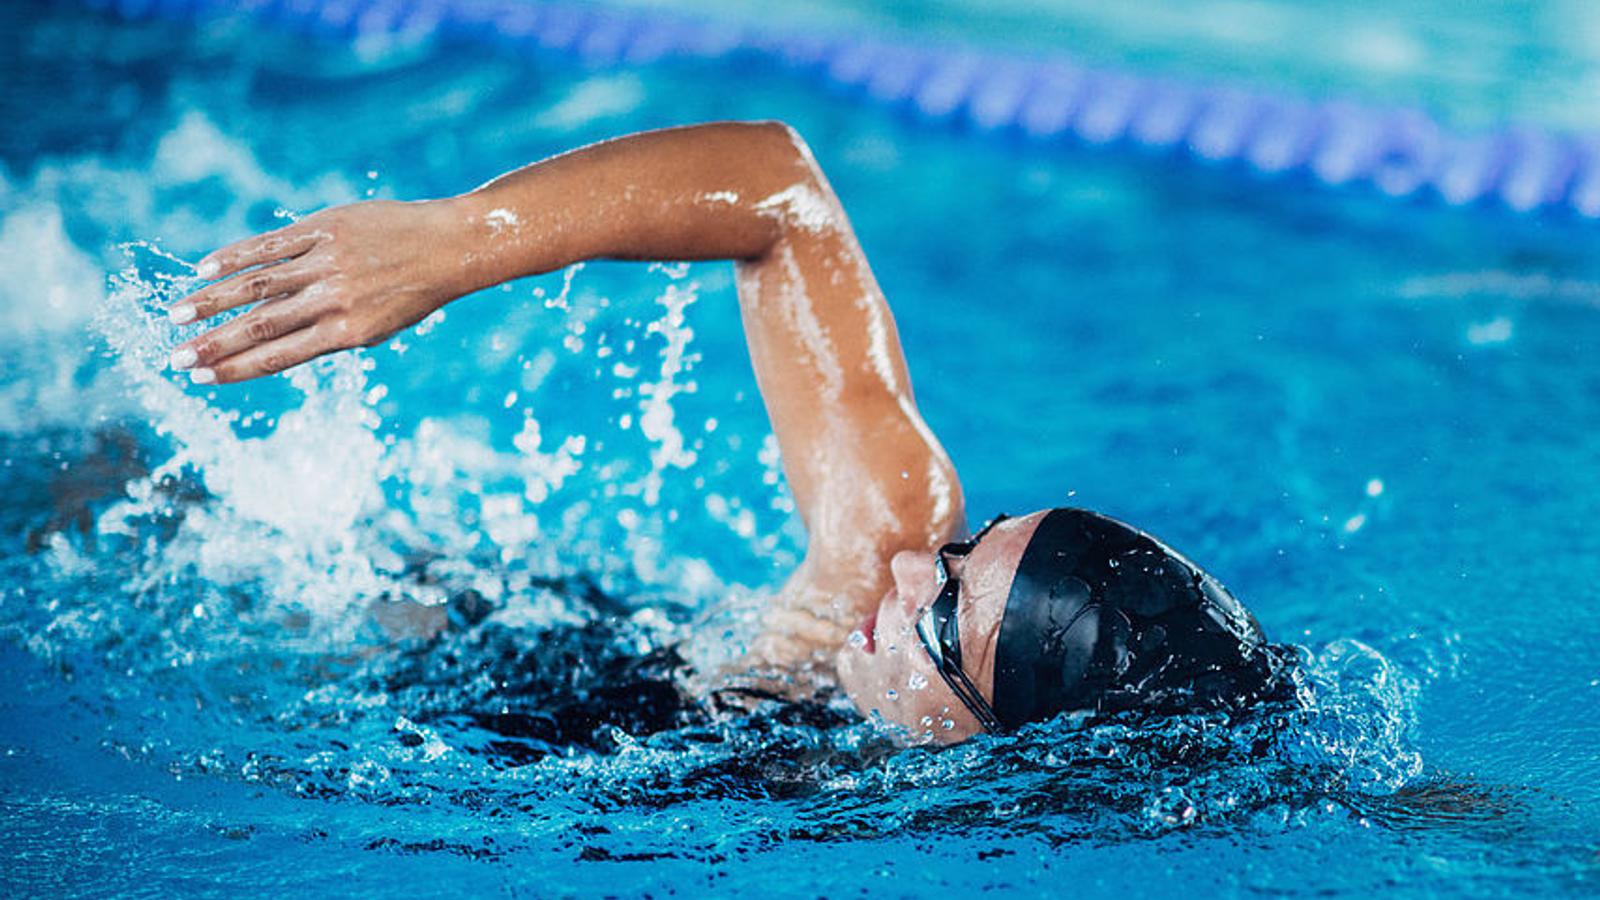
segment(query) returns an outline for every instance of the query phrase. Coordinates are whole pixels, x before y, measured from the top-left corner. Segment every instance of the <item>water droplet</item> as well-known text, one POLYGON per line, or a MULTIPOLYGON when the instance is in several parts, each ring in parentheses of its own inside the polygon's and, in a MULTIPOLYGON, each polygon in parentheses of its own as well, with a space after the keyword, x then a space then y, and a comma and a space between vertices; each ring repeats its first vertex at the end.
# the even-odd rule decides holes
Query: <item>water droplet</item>
POLYGON ((886 700, 895 701, 898 699, 898 693, 895 689, 891 688, 886 690, 885 694, 886 700))
POLYGON ((850 633, 847 639, 847 644, 851 647, 857 649, 863 648, 866 644, 866 636, 859 630, 850 633))
POLYGON ((928 684, 927 678, 920 673, 913 672, 908 679, 908 689, 915 691, 919 691, 925 689, 928 684))

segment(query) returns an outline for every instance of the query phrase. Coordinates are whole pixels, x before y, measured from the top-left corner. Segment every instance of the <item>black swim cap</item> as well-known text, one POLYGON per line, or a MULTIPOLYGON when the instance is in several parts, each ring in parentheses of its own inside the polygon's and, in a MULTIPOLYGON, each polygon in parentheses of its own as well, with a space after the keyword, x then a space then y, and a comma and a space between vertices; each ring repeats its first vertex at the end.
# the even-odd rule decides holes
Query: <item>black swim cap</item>
POLYGON ((1108 714, 1137 709, 1167 713, 1241 706, 1266 695, 1276 683, 1281 651, 1269 645, 1254 617, 1219 582, 1154 537, 1114 519, 1082 509, 1058 508, 1046 513, 1021 558, 1006 605, 997 641, 992 707, 1002 725, 1011 728, 1066 712, 1108 714))

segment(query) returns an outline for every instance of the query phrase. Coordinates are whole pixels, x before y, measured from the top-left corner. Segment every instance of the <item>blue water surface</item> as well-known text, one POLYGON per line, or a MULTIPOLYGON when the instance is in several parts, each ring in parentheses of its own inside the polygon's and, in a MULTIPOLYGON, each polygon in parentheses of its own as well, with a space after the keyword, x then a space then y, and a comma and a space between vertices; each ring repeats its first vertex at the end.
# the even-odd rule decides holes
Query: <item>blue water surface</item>
MULTIPOLYGON (((1600 874, 1600 477, 1600 241, 1592 223, 1385 200, 1111 148, 1047 147, 914 122, 749 59, 604 70, 466 43, 331 39, 263 25, 246 14, 170 23, 26 1, 0 12, 0 548, 0 894, 368 895, 926 897, 973 889, 1018 896, 1593 896, 1600 874), (743 345, 729 266, 590 265, 471 296, 387 345, 248 386, 207 390, 162 369, 177 339, 159 309, 195 284, 188 263, 216 246, 338 202, 454 194, 549 153, 637 129, 719 118, 782 118, 800 130, 831 177, 895 309, 922 411, 958 463, 975 518, 1073 502, 1141 524, 1208 566, 1303 658, 1302 709, 1242 721, 1178 720, 1152 732, 1053 724, 940 752, 903 748, 840 700, 802 716, 782 708, 675 724, 601 723, 576 746, 528 730, 551 705, 678 652, 703 669, 738 651, 755 609, 804 551, 743 345), (456 613, 443 636, 423 641, 395 617, 415 603, 456 613)), ((1494 4, 1411 38, 1425 61, 1454 50, 1477 61, 1416 82, 1368 58, 1335 87, 1436 106, 1465 123, 1505 116, 1476 92, 1487 82, 1521 96, 1580 96, 1588 59, 1538 16, 1494 38, 1507 13, 1494 4)), ((1317 96, 1341 56, 1254 51, 1261 20, 1304 22, 1305 7, 1262 3, 1243 39, 1216 29, 1185 53, 1172 18, 1064 5, 1035 43, 1169 71, 1213 69, 1317 96)), ((924 28, 905 7, 837 4, 831 22, 924 28)), ((1021 41, 1015 4, 976 37, 1021 41)), ((1529 103, 1527 118, 1567 127, 1582 116, 1529 103)), ((982 14, 948 3, 933 36, 982 14)), ((1361 17, 1334 20, 1359 45, 1361 17)))

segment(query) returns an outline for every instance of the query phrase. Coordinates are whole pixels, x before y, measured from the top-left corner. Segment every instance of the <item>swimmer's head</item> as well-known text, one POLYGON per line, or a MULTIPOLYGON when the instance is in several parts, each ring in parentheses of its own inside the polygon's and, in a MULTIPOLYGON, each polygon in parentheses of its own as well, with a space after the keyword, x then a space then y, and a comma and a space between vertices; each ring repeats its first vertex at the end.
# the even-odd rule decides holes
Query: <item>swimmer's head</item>
POLYGON ((837 663, 841 683, 863 714, 875 713, 923 738, 950 743, 984 731, 1007 731, 1066 712, 1098 717, 1126 711, 1175 712, 1242 705, 1266 694, 1276 682, 1279 653, 1267 643, 1253 617, 1217 581, 1155 538, 1113 519, 1083 510, 1054 509, 998 521, 970 542, 948 545, 935 555, 901 552, 891 562, 894 584, 856 638, 840 651, 837 663))

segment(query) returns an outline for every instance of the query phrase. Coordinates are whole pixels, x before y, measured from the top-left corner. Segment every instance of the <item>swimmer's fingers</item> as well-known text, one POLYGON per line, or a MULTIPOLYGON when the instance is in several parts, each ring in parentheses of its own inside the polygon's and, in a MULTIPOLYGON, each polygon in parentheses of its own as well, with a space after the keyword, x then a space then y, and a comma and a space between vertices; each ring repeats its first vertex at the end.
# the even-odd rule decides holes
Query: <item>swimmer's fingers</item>
POLYGON ((307 287, 326 274, 318 267, 304 260, 293 260, 259 268, 245 274, 209 285, 172 307, 168 312, 169 318, 177 324, 203 320, 218 313, 246 304, 255 303, 277 296, 291 293, 307 287))
POLYGON ((263 265, 300 256, 308 252, 330 236, 327 231, 313 224, 311 219, 239 241, 208 254, 196 265, 196 274, 205 279, 218 279, 234 274, 252 266, 263 265))
POLYGON ((270 298, 250 311, 178 346, 171 356, 172 368, 178 370, 213 368, 219 363, 251 348, 266 344, 312 325, 318 316, 305 294, 270 298))
POLYGON ((327 339, 318 327, 312 325, 269 342, 253 346, 209 366, 194 369, 190 376, 198 383, 231 383, 278 373, 338 348, 334 342, 327 339))

